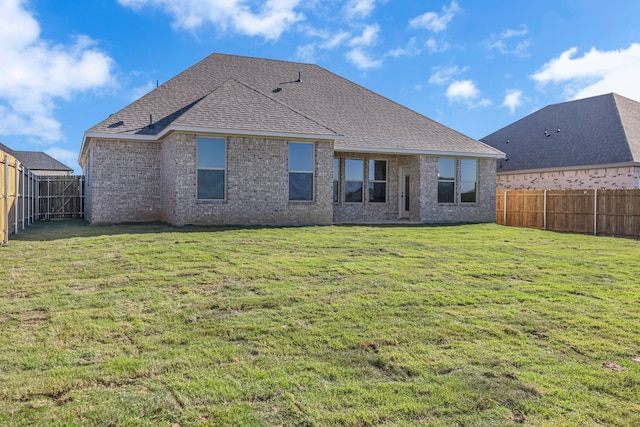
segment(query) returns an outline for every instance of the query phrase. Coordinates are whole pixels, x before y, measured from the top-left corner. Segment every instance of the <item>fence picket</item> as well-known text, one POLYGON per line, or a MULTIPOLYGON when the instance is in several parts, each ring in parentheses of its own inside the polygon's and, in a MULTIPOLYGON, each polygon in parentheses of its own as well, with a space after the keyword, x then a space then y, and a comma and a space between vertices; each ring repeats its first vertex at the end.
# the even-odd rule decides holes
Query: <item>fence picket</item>
POLYGON ((640 189, 600 189, 594 190, 501 190, 496 192, 496 223, 511 226, 586 234, 628 237, 640 239, 640 189))

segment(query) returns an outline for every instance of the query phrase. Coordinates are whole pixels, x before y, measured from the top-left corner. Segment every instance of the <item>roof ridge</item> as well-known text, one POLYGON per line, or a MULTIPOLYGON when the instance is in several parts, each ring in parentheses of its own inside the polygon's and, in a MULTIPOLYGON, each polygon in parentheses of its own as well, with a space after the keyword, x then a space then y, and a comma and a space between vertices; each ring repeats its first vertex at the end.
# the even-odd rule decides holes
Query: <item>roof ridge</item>
POLYGON ((313 118, 299 111, 285 103, 268 95, 237 78, 231 77, 215 89, 222 86, 231 80, 235 81, 249 89, 281 105, 300 116, 315 123, 320 126, 328 130, 337 135, 340 135, 340 133, 324 124, 313 118))

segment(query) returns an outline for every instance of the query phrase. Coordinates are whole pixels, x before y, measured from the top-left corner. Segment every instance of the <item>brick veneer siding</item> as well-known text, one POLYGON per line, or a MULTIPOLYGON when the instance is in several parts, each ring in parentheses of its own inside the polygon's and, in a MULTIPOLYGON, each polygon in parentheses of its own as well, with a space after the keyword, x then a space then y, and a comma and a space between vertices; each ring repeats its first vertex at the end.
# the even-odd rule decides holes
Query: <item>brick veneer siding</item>
MULTIPOLYGON (((361 223, 395 221, 399 219, 399 167, 407 166, 415 168, 415 156, 390 155, 367 153, 337 152, 333 155, 340 160, 339 202, 333 204, 333 218, 335 223, 361 223), (363 201, 356 203, 344 201, 345 187, 345 159, 360 159, 364 161, 363 194, 363 201), (369 202, 368 180, 370 160, 387 160, 387 195, 386 202, 369 202)), ((418 190, 416 192, 414 200, 418 200, 418 190)), ((417 209, 415 209, 416 214, 413 220, 417 220, 417 209)))
POLYGON ((583 169, 532 173, 497 173, 497 188, 507 190, 530 189, 593 189, 606 188, 611 189, 634 188, 640 188, 640 167, 626 166, 628 167, 587 168, 583 169))
POLYGON ((227 146, 226 169, 226 201, 205 201, 196 199, 196 156, 197 136, 193 134, 174 134, 163 143, 163 172, 162 182, 163 202, 163 219, 172 224, 276 224, 280 225, 313 224, 331 224, 333 219, 332 206, 332 174, 333 142, 315 142, 314 202, 289 202, 288 173, 288 140, 265 138, 232 136, 226 137, 227 146))
POLYGON ((156 142, 108 140, 94 140, 91 145, 88 159, 85 164, 90 170, 84 173, 90 178, 87 180, 88 220, 93 223, 142 222, 149 221, 161 220, 160 164, 160 144, 156 142))
POLYGON ((452 223, 467 222, 472 223, 495 222, 495 203, 496 159, 478 159, 478 186, 477 203, 460 203, 460 158, 456 158, 456 170, 455 203, 438 203, 438 156, 420 156, 420 187, 421 191, 420 206, 420 221, 427 223, 452 223))

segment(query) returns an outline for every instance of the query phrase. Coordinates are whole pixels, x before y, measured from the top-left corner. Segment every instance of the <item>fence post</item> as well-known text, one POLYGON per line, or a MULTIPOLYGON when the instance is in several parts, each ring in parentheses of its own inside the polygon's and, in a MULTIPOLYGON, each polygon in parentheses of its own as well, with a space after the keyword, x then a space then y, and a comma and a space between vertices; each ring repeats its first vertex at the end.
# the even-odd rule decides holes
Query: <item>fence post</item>
POLYGON ((547 228, 547 190, 544 190, 543 201, 543 230, 546 230, 547 228))
POLYGON ((18 235, 18 222, 19 190, 19 174, 18 161, 16 158, 14 163, 15 171, 15 186, 14 209, 14 233, 18 235))
POLYGON ((5 154, 4 159, 4 169, 5 181, 4 196, 5 212, 4 214, 5 218, 4 237, 3 242, 4 244, 8 243, 9 224, 9 200, 8 193, 9 195, 8 166, 8 155, 5 154))
POLYGON ((507 190, 504 190, 503 205, 503 225, 506 226, 507 226, 507 190))
POLYGON ((593 213, 594 219, 594 224, 593 222, 594 230, 594 236, 598 235, 597 234, 597 189, 594 189, 594 215, 593 213))

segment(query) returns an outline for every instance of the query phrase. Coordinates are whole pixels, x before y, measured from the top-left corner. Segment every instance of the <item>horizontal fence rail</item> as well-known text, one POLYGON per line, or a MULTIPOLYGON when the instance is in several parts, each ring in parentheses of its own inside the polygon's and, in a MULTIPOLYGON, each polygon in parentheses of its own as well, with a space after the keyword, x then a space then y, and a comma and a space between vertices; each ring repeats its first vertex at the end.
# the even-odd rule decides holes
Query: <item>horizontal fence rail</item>
POLYGON ((498 190, 496 194, 496 223, 511 226, 577 233, 626 237, 640 239, 640 189, 592 189, 590 190, 498 190))
POLYGON ((42 176, 39 180, 39 219, 43 219, 47 220, 52 219, 75 218, 84 216, 84 196, 83 192, 84 184, 84 176, 42 176))

